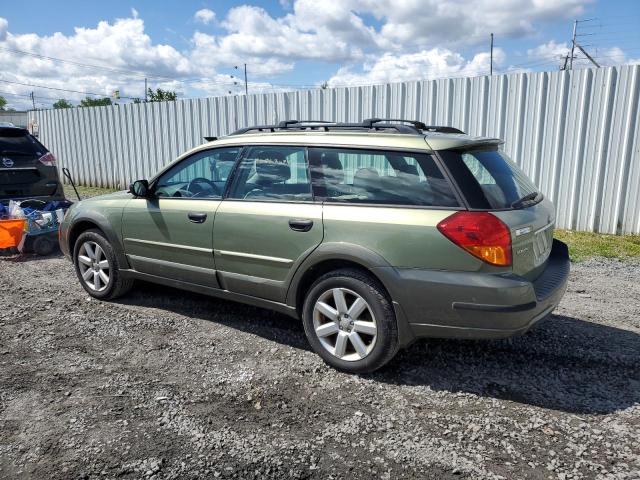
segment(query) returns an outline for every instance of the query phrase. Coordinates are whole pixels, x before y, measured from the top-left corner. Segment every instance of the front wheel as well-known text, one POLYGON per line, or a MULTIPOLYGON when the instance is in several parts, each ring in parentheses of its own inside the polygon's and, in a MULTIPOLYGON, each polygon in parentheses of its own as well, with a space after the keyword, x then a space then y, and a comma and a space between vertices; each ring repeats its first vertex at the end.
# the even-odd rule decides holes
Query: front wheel
POLYGON ((106 300, 117 298, 130 290, 133 284, 133 279, 122 278, 113 248, 101 231, 93 229, 84 232, 79 236, 75 244, 73 257, 76 273, 84 289, 93 297, 106 300))
POLYGON ((365 373, 377 370, 393 358, 398 348, 398 336, 396 320, 392 305, 383 287, 376 279, 364 272, 351 269, 345 269, 327 273, 318 279, 312 286, 306 296, 303 309, 303 321, 306 335, 314 351, 323 358, 325 362, 337 369, 352 373, 365 373))

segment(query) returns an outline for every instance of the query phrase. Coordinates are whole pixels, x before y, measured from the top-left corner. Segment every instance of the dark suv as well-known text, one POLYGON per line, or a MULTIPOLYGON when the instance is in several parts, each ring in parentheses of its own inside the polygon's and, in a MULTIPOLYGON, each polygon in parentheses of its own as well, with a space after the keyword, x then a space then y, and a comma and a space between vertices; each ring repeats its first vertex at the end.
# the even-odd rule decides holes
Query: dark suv
POLYGON ((10 127, 0 127, 0 202, 5 202, 11 199, 38 199, 46 201, 55 200, 64 200, 64 193, 58 174, 55 157, 33 136, 25 128, 10 127))

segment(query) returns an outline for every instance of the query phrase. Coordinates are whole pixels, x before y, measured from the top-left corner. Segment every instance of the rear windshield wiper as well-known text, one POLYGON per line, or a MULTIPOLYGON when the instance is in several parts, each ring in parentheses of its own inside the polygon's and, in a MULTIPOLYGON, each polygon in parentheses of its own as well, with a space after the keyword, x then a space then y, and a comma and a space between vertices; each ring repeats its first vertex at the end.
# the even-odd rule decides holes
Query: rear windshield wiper
POLYGON ((511 207, 514 208, 519 208, 523 206, 525 204, 532 201, 535 201, 539 194, 539 192, 532 192, 511 203, 511 207))

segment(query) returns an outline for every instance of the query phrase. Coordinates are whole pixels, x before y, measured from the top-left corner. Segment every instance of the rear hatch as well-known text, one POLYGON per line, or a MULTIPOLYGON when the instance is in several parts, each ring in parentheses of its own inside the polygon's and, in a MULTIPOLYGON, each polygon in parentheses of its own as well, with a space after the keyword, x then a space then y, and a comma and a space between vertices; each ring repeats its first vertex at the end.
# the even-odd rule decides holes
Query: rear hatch
POLYGON ((10 127, 0 127, 0 200, 21 198, 50 196, 59 193, 59 180, 53 155, 25 129, 10 127))
POLYGON ((512 266, 514 273, 533 281, 543 271, 552 247, 555 219, 555 210, 553 204, 541 194, 537 188, 518 166, 494 145, 484 146, 480 145, 476 147, 440 152, 447 167, 455 179, 471 210, 489 211, 503 222, 510 230, 512 243, 512 266))

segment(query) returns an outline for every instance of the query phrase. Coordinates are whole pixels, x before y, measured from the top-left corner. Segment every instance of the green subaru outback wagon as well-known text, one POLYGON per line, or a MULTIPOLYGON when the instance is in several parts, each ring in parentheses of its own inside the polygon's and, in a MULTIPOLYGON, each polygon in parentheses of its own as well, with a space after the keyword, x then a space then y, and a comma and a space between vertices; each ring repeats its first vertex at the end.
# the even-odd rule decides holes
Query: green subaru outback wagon
POLYGON ((501 140, 469 136, 451 127, 432 127, 413 121, 369 119, 356 124, 288 121, 275 125, 246 128, 224 138, 212 140, 180 156, 151 179, 134 181, 130 190, 80 201, 69 210, 60 231, 61 248, 72 260, 82 287, 97 299, 113 299, 125 293, 139 279, 273 309, 301 319, 311 347, 331 366, 349 372, 370 372, 386 364, 398 350, 420 337, 495 339, 523 333, 555 308, 565 291, 569 269, 567 246, 553 238, 555 215, 553 205, 500 149, 501 140))

